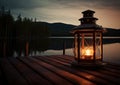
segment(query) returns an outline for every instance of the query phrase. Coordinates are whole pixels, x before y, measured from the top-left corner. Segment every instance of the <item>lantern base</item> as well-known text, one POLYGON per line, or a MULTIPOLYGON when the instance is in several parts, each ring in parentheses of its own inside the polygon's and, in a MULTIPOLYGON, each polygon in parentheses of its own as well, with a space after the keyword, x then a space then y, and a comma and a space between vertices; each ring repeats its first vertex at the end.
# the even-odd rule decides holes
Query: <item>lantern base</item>
POLYGON ((70 66, 79 68, 92 69, 97 69, 102 67, 106 65, 106 63, 100 61, 90 62, 83 62, 85 61, 81 62, 77 62, 75 61, 70 64, 72 65, 70 66))

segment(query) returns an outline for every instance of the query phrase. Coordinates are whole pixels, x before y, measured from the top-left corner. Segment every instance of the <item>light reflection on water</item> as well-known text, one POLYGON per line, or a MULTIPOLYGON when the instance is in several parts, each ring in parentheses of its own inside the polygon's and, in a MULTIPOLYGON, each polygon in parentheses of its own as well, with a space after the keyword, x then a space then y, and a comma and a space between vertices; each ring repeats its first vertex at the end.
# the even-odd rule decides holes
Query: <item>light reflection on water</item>
MULTIPOLYGON (((103 60, 108 62, 117 63, 115 64, 120 64, 120 43, 113 43, 111 44, 104 44, 103 46, 104 50, 103 55, 103 60)), ((63 52, 63 50, 47 50, 39 54, 43 56, 48 55, 61 55, 63 52)), ((74 56, 73 52, 73 48, 69 48, 71 49, 66 49, 66 55, 70 55, 74 56)))
MULTIPOLYGON (((39 56, 54 55, 62 55, 63 53, 63 43, 65 40, 66 46, 66 55, 70 55, 74 56, 73 51, 73 37, 51 37, 51 39, 50 37, 48 41, 48 39, 46 40, 38 40, 41 42, 35 41, 32 42, 37 42, 37 44, 35 43, 31 43, 30 46, 32 48, 29 48, 30 51, 29 56, 39 56)), ((110 38, 112 37, 108 38, 106 36, 103 41, 104 45, 103 43, 103 49, 104 47, 103 52, 104 50, 103 55, 104 55, 103 57, 104 61, 115 63, 120 64, 120 39, 119 37, 115 38, 116 37, 110 38)), ((14 53, 15 58, 16 56, 24 56, 24 53, 26 52, 23 51, 21 51, 20 55, 17 54, 19 53, 15 52, 14 53)))
POLYGON ((113 44, 108 44, 104 45, 104 61, 106 61, 114 63, 120 64, 120 43, 111 43, 113 44))

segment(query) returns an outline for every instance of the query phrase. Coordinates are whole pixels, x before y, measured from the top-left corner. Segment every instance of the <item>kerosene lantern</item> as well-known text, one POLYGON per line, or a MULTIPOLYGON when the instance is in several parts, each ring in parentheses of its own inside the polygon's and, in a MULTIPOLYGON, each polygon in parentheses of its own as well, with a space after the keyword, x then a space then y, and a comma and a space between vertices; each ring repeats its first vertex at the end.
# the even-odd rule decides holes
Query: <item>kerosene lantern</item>
POLYGON ((103 65, 102 60, 103 62, 103 42, 102 44, 103 38, 103 32, 105 31, 102 26, 96 24, 96 22, 98 19, 93 16, 95 12, 96 11, 89 10, 84 11, 82 12, 83 16, 84 17, 79 19, 79 20, 81 23, 80 25, 72 29, 74 30, 70 31, 73 33, 74 37, 74 50, 73 48, 74 53, 74 57, 75 59, 73 63, 72 61, 72 65, 75 66, 99 66, 103 65))

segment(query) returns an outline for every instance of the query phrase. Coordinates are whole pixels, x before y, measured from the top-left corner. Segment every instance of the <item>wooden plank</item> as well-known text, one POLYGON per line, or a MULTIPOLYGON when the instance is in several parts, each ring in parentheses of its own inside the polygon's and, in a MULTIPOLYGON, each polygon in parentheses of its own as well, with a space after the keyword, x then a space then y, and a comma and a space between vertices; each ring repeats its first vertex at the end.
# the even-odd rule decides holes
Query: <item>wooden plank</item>
POLYGON ((29 83, 31 85, 35 85, 33 84, 38 85, 43 85, 41 84, 48 85, 52 85, 52 83, 51 83, 47 80, 46 80, 42 77, 40 76, 35 72, 23 63, 18 60, 15 58, 9 58, 9 59, 13 65, 14 65, 17 70, 19 70, 19 71, 25 78, 29 83))
MULTIPOLYGON (((104 79, 108 79, 109 81, 113 82, 113 83, 120 84, 120 77, 119 77, 120 75, 118 75, 117 73, 114 73, 109 70, 105 70, 101 68, 101 69, 97 70, 97 72, 96 71, 87 71, 88 73, 91 73, 93 75, 97 76, 97 77, 100 77, 104 79)), ((66 60, 64 60, 64 58, 67 58, 65 57, 63 58, 61 57, 61 59, 59 59, 60 60, 63 59, 62 61, 64 61, 65 62, 66 60)), ((54 57, 54 59, 58 60, 58 58, 56 59, 56 57, 54 57)), ((84 70, 86 72, 86 70, 84 70)), ((70 60, 69 60, 70 61, 70 60)), ((71 63, 71 62, 70 62, 71 63)))
POLYGON ((64 55, 65 56, 49 56, 35 57, 29 58, 31 57, 25 58, 11 58, 7 59, 7 58, 0 59, 0 85, 5 85, 3 84, 10 85, 26 85, 30 84, 31 85, 35 84, 42 85, 42 84, 47 85, 84 85, 84 84, 91 85, 97 84, 98 85, 105 85, 103 84, 110 85, 120 85, 120 72, 119 65, 115 65, 111 64, 106 65, 103 69, 95 70, 80 69, 72 68, 70 63, 74 60, 73 57, 64 55))
POLYGON ((88 71, 86 70, 85 72, 91 73, 90 74, 102 79, 106 81, 109 81, 109 83, 114 84, 115 84, 119 85, 120 83, 120 79, 117 77, 111 76, 107 74, 104 73, 104 74, 98 71, 88 71))
MULTIPOLYGON (((101 83, 101 84, 109 84, 109 85, 112 83, 109 83, 110 82, 100 78, 97 76, 97 77, 93 76, 94 73, 92 74, 85 73, 85 70, 79 70, 78 69, 76 70, 76 69, 72 70, 70 69, 70 65, 69 66, 67 66, 69 64, 63 66, 63 64, 65 64, 65 62, 62 63, 62 62, 58 62, 57 59, 55 60, 55 58, 51 58, 51 60, 47 60, 50 59, 50 58, 46 58, 44 57, 45 58, 37 57, 38 58, 51 64, 58 67, 59 66, 60 68, 64 69, 64 70, 71 71, 73 73, 77 74, 77 75, 81 76, 89 80, 90 80, 97 83, 97 84, 101 83), (94 78, 92 79, 89 78, 90 76, 94 78), (51 62, 48 62, 51 61, 51 62), (78 71, 80 71, 78 72, 78 71), (57 61, 57 62, 56 61, 57 61), (55 63, 56 62, 56 63, 55 63)), ((104 76, 103 76, 104 77, 104 76)))
POLYGON ((74 56, 66 55, 62 57, 62 55, 60 56, 56 56, 62 58, 64 57, 64 59, 69 60, 74 60, 74 56))
MULTIPOLYGON (((52 64, 58 67, 61 67, 65 70, 67 69, 68 73, 69 72, 73 71, 71 69, 71 67, 67 68, 62 65, 62 66, 60 64, 56 63, 55 62, 50 60, 50 63, 54 63, 52 64), (68 69, 69 69, 69 70, 68 71, 68 69)), ((90 79, 86 78, 89 76, 81 72, 80 77, 82 77, 88 80, 90 79)), ((46 57, 45 60, 47 60, 46 57)), ((73 73, 75 73, 75 72, 71 72, 73 73)), ((53 60, 53 59, 52 58, 52 60, 53 60)), ((49 61, 48 60, 48 62, 49 62, 49 61)), ((95 83, 95 82, 94 81, 94 83, 95 83)))
MULTIPOLYGON (((120 71, 117 69, 110 68, 110 65, 109 68, 107 64, 106 66, 102 68, 103 70, 99 72, 102 72, 104 75, 104 73, 108 75, 119 77, 120 77, 120 75, 117 74, 120 74, 120 71)), ((57 57, 53 57, 56 59, 64 62, 71 63, 72 62, 70 58, 68 60, 68 57, 61 58, 63 57, 60 56, 55 56, 57 57)), ((118 64, 117 66, 119 66, 118 64)))
POLYGON ((119 70, 120 72, 120 66, 118 65, 113 65, 108 63, 107 66, 107 67, 119 70))
POLYGON ((22 61, 32 69, 40 75, 52 82, 53 82, 54 85, 73 85, 71 83, 60 77, 54 73, 50 71, 49 70, 42 67, 36 63, 28 60, 25 58, 18 58, 22 61))
POLYGON ((9 62, 7 58, 3 58, 1 61, 1 66, 7 80, 6 83, 7 81, 9 85, 28 85, 27 81, 23 78, 20 74, 9 62))
MULTIPOLYGON (((119 72, 120 72, 120 65, 111 63, 109 62, 105 62, 107 63, 106 67, 108 68, 108 67, 112 69, 114 69, 119 72)), ((64 56, 64 60, 67 60, 67 62, 70 62, 74 60, 74 57, 72 56, 66 55, 62 56, 61 54, 61 56, 59 55, 57 56, 52 56, 55 58, 59 58, 63 59, 64 56)))
MULTIPOLYGON (((53 58, 61 61, 69 63, 75 60, 70 60, 60 56, 54 56, 53 58)), ((67 56, 66 55, 66 57, 67 57, 67 56)))
MULTIPOLYGON (((42 61, 40 61, 34 58, 27 58, 33 61, 46 68, 51 71, 52 71, 58 75, 70 81, 76 83, 74 84, 87 85, 95 85, 95 84, 87 80, 82 78, 67 71, 63 70, 59 68, 57 68, 49 64, 42 61)), ((49 62, 51 62, 50 60, 49 62)))
MULTIPOLYGON (((120 77, 120 70, 118 70, 119 66, 120 65, 116 65, 112 64, 112 69, 110 65, 111 65, 111 64, 107 65, 101 69, 103 70, 99 72, 103 73, 103 75, 107 75, 105 74, 110 75, 116 77, 120 77), (114 66, 115 66, 115 67, 114 68, 114 66), (116 68, 118 69, 115 69, 116 68), (118 74, 119 74, 119 75, 118 76, 118 74)), ((55 56, 57 57, 53 57, 56 58, 59 60, 64 61, 70 63, 71 63, 71 59, 72 60, 70 57, 72 56, 62 58, 62 56, 58 56, 59 57, 55 56)), ((117 79, 119 82, 118 78, 117 79)))
MULTIPOLYGON (((48 56, 46 57, 58 58, 64 58, 66 60, 74 60, 74 56, 66 55, 55 55, 53 56, 48 56)), ((44 56, 43 55, 43 57, 44 57, 44 56)))
MULTIPOLYGON (((95 75, 95 73, 100 76, 97 77, 101 76, 99 77, 102 77, 104 79, 105 78, 109 79, 111 82, 115 82, 116 84, 120 84, 120 74, 119 76, 120 72, 119 74, 117 69, 113 71, 115 72, 114 73, 111 71, 112 69, 110 68, 111 70, 107 70, 104 69, 108 67, 106 65, 105 67, 98 70, 96 71, 98 72, 93 71, 95 72, 92 71, 93 74, 91 75, 95 75), (116 72, 117 72, 117 73, 116 74, 116 72)), ((68 57, 66 57, 62 58, 61 56, 61 59, 65 60, 63 59, 68 57)), ((68 61, 71 62, 71 60, 68 61)), ((89 73, 89 72, 88 71, 88 73, 89 73)))
MULTIPOLYGON (((120 71, 112 68, 110 68, 106 66, 107 67, 102 68, 113 73, 118 74, 120 74, 120 71)), ((119 75, 119 76, 120 76, 120 75, 119 75)))
MULTIPOLYGON (((54 58, 54 59, 52 59, 50 61, 53 61, 49 63, 52 63, 53 65, 60 66, 60 68, 66 69, 68 71, 72 72, 72 73, 74 73, 83 77, 90 80, 90 79, 88 78, 93 77, 95 80, 91 80, 92 81, 98 84, 101 83, 103 84, 104 83, 105 85, 106 81, 102 80, 96 77, 95 79, 94 76, 93 76, 87 73, 86 73, 83 71, 82 70, 79 70, 77 69, 77 71, 75 71, 75 69, 73 69, 72 70, 68 68, 71 66, 70 64, 68 65, 68 63, 65 65, 65 62, 60 61, 54 58), (56 64, 55 62, 57 62, 56 64), (78 71, 80 71, 80 73, 78 71), (55 61, 54 60, 55 59, 55 61), (60 63, 58 64, 58 63, 60 63), (54 62, 54 63, 53 62, 54 62), (67 66, 68 65, 68 66, 67 66)), ((47 60, 48 58, 47 59, 45 58, 44 60, 47 60)), ((107 84, 108 84, 108 81, 107 84)), ((49 59, 50 59, 50 58, 49 59)))
POLYGON ((0 85, 3 85, 3 79, 1 69, 0 67, 0 85))

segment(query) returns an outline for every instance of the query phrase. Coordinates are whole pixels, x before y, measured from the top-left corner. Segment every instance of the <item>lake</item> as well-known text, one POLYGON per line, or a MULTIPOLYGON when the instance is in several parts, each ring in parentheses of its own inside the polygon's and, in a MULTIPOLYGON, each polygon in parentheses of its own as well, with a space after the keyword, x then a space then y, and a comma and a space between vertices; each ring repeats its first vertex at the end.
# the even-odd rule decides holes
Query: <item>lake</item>
MULTIPOLYGON (((70 55, 74 56, 73 51, 73 41, 74 41, 73 37, 48 37, 50 38, 42 39, 36 39, 34 40, 33 38, 32 43, 29 44, 29 56, 42 56, 57 55, 62 55, 63 53, 63 47, 65 44, 66 50, 66 55, 70 55)), ((103 60, 108 62, 117 63, 115 64, 120 64, 120 37, 104 37, 103 42, 103 54, 104 52, 103 60)), ((20 51, 18 54, 18 51, 15 51, 14 54, 15 58, 17 56, 24 56, 24 51, 20 51)))

